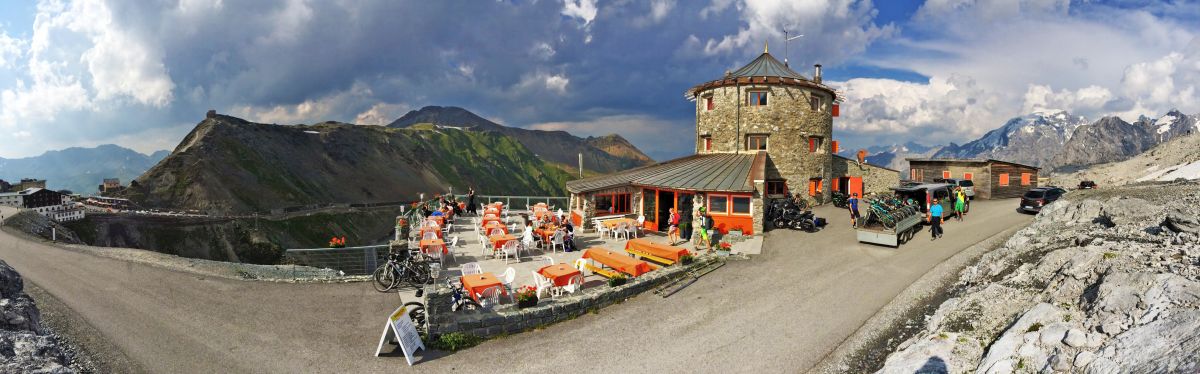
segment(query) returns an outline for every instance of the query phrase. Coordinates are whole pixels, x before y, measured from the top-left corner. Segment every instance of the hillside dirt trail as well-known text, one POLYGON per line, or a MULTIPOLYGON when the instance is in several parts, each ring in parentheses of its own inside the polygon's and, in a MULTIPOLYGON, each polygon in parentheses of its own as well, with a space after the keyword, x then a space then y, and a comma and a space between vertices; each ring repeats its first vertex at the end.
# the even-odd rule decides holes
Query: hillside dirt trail
POLYGON ((646 294, 576 319, 531 332, 488 341, 477 347, 452 354, 437 352, 425 353, 416 365, 407 369, 402 357, 372 358, 386 316, 403 301, 394 294, 378 294, 367 284, 296 284, 230 280, 145 266, 58 247, 0 231, 0 256, 29 280, 73 310, 126 355, 151 372, 335 372, 401 370, 433 372, 548 372, 569 368, 629 372, 661 372, 728 371, 801 372, 813 366, 892 299, 929 270, 964 249, 1011 227, 1028 223, 1032 216, 1016 213, 1014 200, 976 201, 966 222, 948 222, 944 238, 930 242, 927 230, 899 249, 857 244, 844 211, 822 206, 815 212, 833 223, 817 234, 781 230, 768 233, 762 254, 748 261, 735 261, 666 299, 646 294))

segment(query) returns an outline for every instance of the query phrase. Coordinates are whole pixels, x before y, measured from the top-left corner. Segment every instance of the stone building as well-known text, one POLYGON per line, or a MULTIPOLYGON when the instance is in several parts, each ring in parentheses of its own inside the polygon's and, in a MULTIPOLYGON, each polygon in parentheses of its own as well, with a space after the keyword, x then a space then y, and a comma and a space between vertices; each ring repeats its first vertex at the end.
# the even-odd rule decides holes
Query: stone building
POLYGON ((718 79, 700 84, 686 91, 686 96, 694 101, 696 114, 695 155, 607 175, 568 182, 566 186, 571 195, 572 219, 590 228, 592 218, 617 215, 644 216, 647 230, 665 231, 668 208, 678 208, 688 222, 701 205, 706 207, 721 233, 738 230, 749 235, 763 232, 763 208, 769 200, 795 194, 819 204, 830 201, 832 190, 861 192, 868 191, 886 191, 900 180, 897 171, 847 159, 836 155, 836 143, 833 139, 832 122, 837 113, 837 92, 821 82, 821 65, 816 65, 811 80, 794 71, 765 51, 745 66, 718 79))

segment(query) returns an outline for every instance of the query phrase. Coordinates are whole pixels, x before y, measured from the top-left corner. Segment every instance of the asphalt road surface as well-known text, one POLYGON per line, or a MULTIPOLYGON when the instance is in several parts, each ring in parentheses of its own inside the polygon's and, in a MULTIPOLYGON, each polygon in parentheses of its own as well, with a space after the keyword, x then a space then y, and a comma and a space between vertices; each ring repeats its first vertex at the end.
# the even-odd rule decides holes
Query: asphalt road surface
POLYGON ((210 278, 115 260, 35 242, 0 232, 0 256, 26 278, 60 300, 135 362, 152 372, 375 372, 399 370, 430 372, 559 372, 565 370, 625 372, 801 372, 813 366, 896 295, 936 265, 969 246, 1013 226, 1027 223, 1032 217, 1014 212, 1015 200, 975 201, 966 222, 948 222, 943 239, 930 242, 928 229, 898 249, 856 243, 843 211, 823 206, 816 213, 831 220, 830 226, 816 234, 781 230, 768 233, 762 254, 747 261, 734 261, 667 299, 649 294, 540 330, 489 341, 477 347, 451 354, 434 352, 423 355, 415 366, 408 368, 402 356, 372 357, 386 316, 402 302, 395 294, 378 294, 367 284, 285 284, 210 278))

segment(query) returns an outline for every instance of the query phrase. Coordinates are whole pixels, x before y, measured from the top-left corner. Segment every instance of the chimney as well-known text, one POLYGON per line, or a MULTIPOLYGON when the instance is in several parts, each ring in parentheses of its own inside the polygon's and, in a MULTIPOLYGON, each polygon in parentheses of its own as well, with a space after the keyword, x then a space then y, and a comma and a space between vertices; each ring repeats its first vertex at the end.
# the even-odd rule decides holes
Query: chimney
POLYGON ((822 82, 821 69, 821 64, 815 64, 814 66, 815 70, 813 79, 815 83, 820 83, 822 82))

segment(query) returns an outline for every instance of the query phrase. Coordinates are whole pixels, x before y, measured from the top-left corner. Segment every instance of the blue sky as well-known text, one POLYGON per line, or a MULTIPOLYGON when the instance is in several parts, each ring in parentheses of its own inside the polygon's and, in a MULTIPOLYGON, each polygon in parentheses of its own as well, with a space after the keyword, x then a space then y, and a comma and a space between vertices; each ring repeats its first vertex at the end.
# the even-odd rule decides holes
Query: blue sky
POLYGON ((788 58, 794 69, 809 75, 814 62, 825 65, 825 81, 843 93, 842 116, 835 120, 835 136, 851 148, 914 141, 930 144, 969 141, 1025 112, 1063 109, 1095 119, 1107 115, 1156 117, 1173 108, 1200 113, 1200 21, 1200 1, 934 0, 925 1, 551 0, 496 1, 136 0, 0 1, 0 157, 23 157, 66 147, 114 143, 144 152, 173 148, 209 109, 262 122, 289 124, 334 120, 369 125, 385 124, 409 111, 428 105, 459 105, 508 126, 569 131, 581 136, 619 133, 660 161, 691 152, 695 109, 682 92, 752 60, 769 40, 772 53, 783 58, 782 28, 806 35, 790 44, 788 58))

